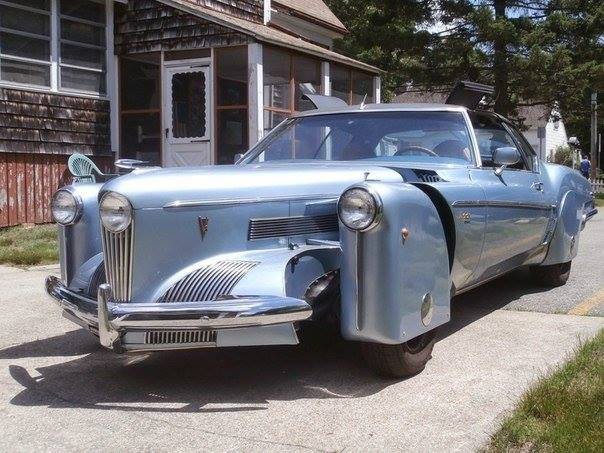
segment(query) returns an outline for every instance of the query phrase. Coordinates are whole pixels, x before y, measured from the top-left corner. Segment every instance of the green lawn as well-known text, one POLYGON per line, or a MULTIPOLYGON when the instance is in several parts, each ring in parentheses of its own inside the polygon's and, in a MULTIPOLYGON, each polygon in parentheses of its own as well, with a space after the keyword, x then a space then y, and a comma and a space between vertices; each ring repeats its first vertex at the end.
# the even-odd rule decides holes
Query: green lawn
POLYGON ((20 226, 0 229, 0 264, 27 265, 46 264, 58 262, 57 229, 56 225, 35 225, 37 226, 27 227, 20 226))
POLYGON ((604 329, 596 338, 584 344, 570 361, 557 369, 550 375, 542 379, 530 390, 526 393, 513 413, 503 424, 500 430, 493 437, 487 452, 604 452, 604 329))
POLYGON ((596 206, 599 207, 604 207, 604 199, 600 198, 596 198, 595 201, 596 206))

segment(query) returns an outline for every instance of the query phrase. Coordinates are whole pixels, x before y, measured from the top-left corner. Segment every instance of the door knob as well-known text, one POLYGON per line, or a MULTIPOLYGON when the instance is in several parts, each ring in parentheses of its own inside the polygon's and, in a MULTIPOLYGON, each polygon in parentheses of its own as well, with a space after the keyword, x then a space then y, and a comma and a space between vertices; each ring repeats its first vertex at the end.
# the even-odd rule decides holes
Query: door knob
POLYGON ((535 182, 532 184, 532 188, 538 191, 542 191, 543 189, 543 183, 541 182, 535 182))

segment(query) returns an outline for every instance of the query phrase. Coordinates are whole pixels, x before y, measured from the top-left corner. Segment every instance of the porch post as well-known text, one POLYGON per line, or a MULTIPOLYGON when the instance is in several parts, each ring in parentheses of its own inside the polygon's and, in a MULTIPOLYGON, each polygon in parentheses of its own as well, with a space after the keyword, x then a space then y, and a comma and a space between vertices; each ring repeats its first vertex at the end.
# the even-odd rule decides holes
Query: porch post
POLYGON ((111 150, 114 154, 114 160, 120 159, 119 140, 120 134, 119 130, 120 126, 119 115, 119 82, 118 57, 114 52, 114 3, 110 1, 106 3, 107 13, 106 41, 107 45, 106 51, 107 67, 106 76, 107 94, 110 104, 110 121, 111 150))
POLYGON ((326 61, 321 62, 321 86, 322 94, 326 96, 331 96, 331 90, 330 67, 330 63, 326 61))
POLYGON ((262 137, 264 132, 264 114, 263 109, 264 105, 263 94, 263 58, 262 45, 259 43, 250 43, 248 46, 248 66, 249 88, 248 92, 249 112, 249 146, 251 147, 257 143, 262 137))
POLYGON ((381 103, 381 80, 380 76, 374 76, 374 93, 375 103, 381 103))

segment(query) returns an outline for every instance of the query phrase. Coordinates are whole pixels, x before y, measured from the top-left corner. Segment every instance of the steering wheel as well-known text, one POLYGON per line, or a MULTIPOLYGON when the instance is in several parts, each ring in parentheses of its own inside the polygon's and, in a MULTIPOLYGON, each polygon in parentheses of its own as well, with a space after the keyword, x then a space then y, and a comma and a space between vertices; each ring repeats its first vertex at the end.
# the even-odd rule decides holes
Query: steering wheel
POLYGON ((433 151, 421 146, 409 146, 397 151, 393 156, 412 155, 419 153, 428 155, 432 157, 439 157, 439 155, 433 151))

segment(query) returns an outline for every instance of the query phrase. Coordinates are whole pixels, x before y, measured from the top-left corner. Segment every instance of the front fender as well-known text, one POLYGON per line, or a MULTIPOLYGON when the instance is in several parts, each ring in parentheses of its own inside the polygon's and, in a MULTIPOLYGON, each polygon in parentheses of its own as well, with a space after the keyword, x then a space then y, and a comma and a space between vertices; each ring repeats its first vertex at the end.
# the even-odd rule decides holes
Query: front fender
MULTIPOLYGON (((256 263, 236 284, 229 293, 233 296, 271 296, 288 297, 303 299, 306 291, 311 283, 323 275, 340 267, 341 255, 340 249, 337 244, 328 246, 301 245, 292 249, 284 248, 233 253, 217 255, 194 264, 174 273, 170 278, 160 283, 153 293, 151 300, 160 300, 168 291, 172 287, 200 268, 206 266, 210 266, 215 263, 231 261, 243 261, 256 263)), ((205 281, 199 281, 200 285, 205 281)))
POLYGON ((393 344, 405 342, 450 320, 450 280, 449 261, 445 231, 436 208, 428 196, 421 190, 409 184, 373 182, 367 182, 356 186, 368 189, 379 197, 383 206, 381 220, 378 225, 366 232, 351 231, 340 223, 341 246, 343 255, 341 273, 341 327, 343 336, 347 339, 393 344), (402 228, 408 231, 407 239, 403 239, 402 228))

